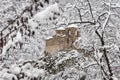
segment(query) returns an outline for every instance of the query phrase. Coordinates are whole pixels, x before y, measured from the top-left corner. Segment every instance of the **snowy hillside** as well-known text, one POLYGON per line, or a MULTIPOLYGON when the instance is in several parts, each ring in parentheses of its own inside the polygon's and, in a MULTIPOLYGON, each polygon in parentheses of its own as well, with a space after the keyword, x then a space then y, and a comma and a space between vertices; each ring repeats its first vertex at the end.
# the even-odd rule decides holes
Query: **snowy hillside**
POLYGON ((1 0, 0 3, 0 80, 120 80, 120 22, 120 0, 1 0), (47 44, 47 40, 49 43, 49 48, 57 51, 50 52, 46 52, 47 44), (65 48, 67 44, 68 48, 65 48), (52 41, 52 43, 49 42, 52 41))

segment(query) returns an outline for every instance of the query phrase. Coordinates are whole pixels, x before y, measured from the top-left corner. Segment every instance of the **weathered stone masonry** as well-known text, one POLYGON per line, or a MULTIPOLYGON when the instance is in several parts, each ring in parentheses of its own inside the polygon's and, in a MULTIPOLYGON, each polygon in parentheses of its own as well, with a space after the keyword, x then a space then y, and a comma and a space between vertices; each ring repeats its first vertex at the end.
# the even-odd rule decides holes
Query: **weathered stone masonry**
POLYGON ((59 29, 56 30, 56 34, 50 38, 48 39, 46 39, 46 45, 45 52, 46 54, 50 53, 54 53, 59 51, 70 50, 74 48, 73 44, 78 38, 79 36, 80 38, 80 33, 79 28, 75 27, 69 27, 65 28, 59 29))

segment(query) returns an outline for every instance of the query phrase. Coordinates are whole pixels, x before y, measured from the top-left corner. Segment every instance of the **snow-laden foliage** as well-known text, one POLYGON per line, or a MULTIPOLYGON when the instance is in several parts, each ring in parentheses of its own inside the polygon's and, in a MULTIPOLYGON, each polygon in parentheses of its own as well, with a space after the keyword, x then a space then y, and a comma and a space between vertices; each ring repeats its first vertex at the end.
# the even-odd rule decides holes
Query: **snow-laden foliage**
POLYGON ((19 0, 3 0, 0 4, 0 40, 2 37, 4 44, 0 56, 1 61, 0 64, 0 80, 119 80, 120 78, 120 49, 119 51, 120 43, 120 28, 119 30, 120 22, 120 15, 119 17, 120 11, 120 0, 23 0, 25 1, 19 0), (74 49, 66 51, 62 51, 46 56, 44 55, 45 43, 46 38, 54 35, 57 28, 62 27, 67 27, 71 24, 73 27, 78 26, 80 29, 80 35, 79 39, 75 41, 73 45, 77 45, 77 49, 74 49))
POLYGON ((0 57, 4 57, 6 54, 7 50, 11 48, 13 46, 18 42, 21 42, 22 41, 22 37, 20 32, 18 31, 16 36, 13 40, 9 40, 7 44, 4 46, 3 45, 3 50, 1 55, 0 56, 0 57))

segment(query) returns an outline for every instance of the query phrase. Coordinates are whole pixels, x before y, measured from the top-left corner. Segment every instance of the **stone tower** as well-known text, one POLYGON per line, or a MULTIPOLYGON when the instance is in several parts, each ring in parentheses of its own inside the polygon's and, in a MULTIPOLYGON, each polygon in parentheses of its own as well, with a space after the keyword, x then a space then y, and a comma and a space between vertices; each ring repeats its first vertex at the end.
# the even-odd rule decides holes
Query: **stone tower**
POLYGON ((80 38, 80 32, 78 28, 76 27, 69 27, 65 28, 60 28, 54 31, 56 31, 56 34, 53 36, 47 39, 46 40, 46 45, 45 52, 48 53, 54 53, 60 51, 69 50, 73 49, 73 44, 76 40, 76 38, 77 40, 79 36, 80 38))

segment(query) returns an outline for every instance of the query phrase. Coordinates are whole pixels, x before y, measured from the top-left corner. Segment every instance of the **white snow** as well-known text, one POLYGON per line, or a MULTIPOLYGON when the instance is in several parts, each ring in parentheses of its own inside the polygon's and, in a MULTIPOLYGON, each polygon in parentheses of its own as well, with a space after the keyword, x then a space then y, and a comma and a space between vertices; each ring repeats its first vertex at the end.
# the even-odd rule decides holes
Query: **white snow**
POLYGON ((35 21, 41 21, 46 19, 50 17, 53 17, 53 12, 57 12, 58 13, 59 12, 59 8, 57 3, 56 3, 52 5, 51 5, 44 10, 36 14, 33 18, 35 21))
POLYGON ((0 56, 1 57, 3 57, 6 53, 7 49, 9 49, 13 43, 12 40, 9 40, 7 44, 4 46, 3 45, 3 50, 1 55, 0 56))
MULTIPOLYGON (((27 16, 29 24, 25 23, 28 28, 30 25, 30 31, 34 30, 35 32, 35 36, 31 37, 28 36, 23 34, 23 41, 22 36, 20 32, 18 32, 16 37, 12 40, 7 40, 7 44, 3 47, 3 51, 0 55, 1 57, 8 54, 10 56, 1 62, 0 71, 0 80, 12 80, 12 77, 16 77, 16 75, 22 75, 21 73, 25 74, 24 78, 19 80, 32 80, 34 76, 35 77, 39 77, 43 78, 40 80, 72 80, 77 79, 75 80, 80 80, 83 75, 87 76, 85 80, 101 80, 104 74, 102 76, 101 71, 101 69, 97 63, 91 58, 87 60, 85 55, 84 57, 84 53, 86 53, 93 50, 91 49, 93 48, 96 50, 103 49, 105 48, 108 52, 108 59, 109 57, 111 67, 114 65, 119 66, 120 61, 119 59, 119 55, 120 51, 119 50, 120 44, 118 44, 120 41, 120 33, 119 26, 120 28, 118 17, 117 18, 119 11, 119 4, 112 5, 113 3, 112 1, 110 5, 108 2, 108 6, 106 6, 102 4, 108 0, 104 1, 98 0, 94 0, 91 2, 92 6, 92 10, 94 18, 97 19, 101 13, 108 11, 109 5, 110 7, 111 5, 111 12, 107 15, 103 15, 104 18, 106 16, 105 21, 97 20, 101 22, 101 26, 102 27, 98 30, 101 35, 101 28, 105 31, 105 46, 101 46, 100 44, 101 44, 99 39, 95 32, 96 29, 100 24, 94 25, 88 24, 68 25, 70 23, 79 21, 79 15, 78 10, 74 8, 77 7, 81 9, 80 12, 82 16, 82 21, 92 21, 92 19, 91 15, 89 15, 88 11, 90 10, 88 4, 89 3, 84 0, 53 0, 53 3, 47 4, 42 0, 38 0, 45 6, 41 8, 39 5, 40 10, 36 11, 35 12, 34 7, 36 7, 36 4, 32 6, 33 8, 32 12, 34 13, 33 17, 29 16, 29 12, 25 10, 25 15, 20 17, 26 18, 26 16, 27 16), (59 28, 56 30, 65 30, 65 28, 71 28, 69 27, 81 28, 81 35, 79 39, 75 41, 74 45, 78 50, 78 52, 74 50, 70 51, 72 50, 61 51, 57 53, 51 57, 50 56, 48 57, 42 58, 41 54, 45 53, 44 52, 45 46, 45 39, 49 39, 53 38, 53 30, 57 28, 59 28), (21 41, 22 40, 23 45, 22 49, 18 50, 18 46, 15 46, 16 41, 17 42, 21 41), (58 18, 57 13, 59 13, 59 7, 64 12, 58 18), (52 4, 56 1, 59 1, 60 3, 64 3, 66 6, 61 5, 58 7, 58 3, 52 4), (40 62, 29 62, 25 64, 27 61, 24 60, 29 59, 38 61, 40 62), (113 28, 109 28, 113 26, 116 27, 115 32, 113 28), (13 49, 9 47, 13 46, 17 49, 13 49), (79 51, 79 49, 85 49, 85 51, 79 51), (112 43, 109 42, 109 40, 112 40, 112 43), (55 72, 55 75, 50 73, 55 72), (118 29, 118 31, 116 34, 116 29, 118 29), (10 48, 10 49, 8 53, 7 50, 9 49, 10 48), (19 67, 19 63, 23 63, 20 65, 19 67), (110 26, 108 27, 108 29, 106 25, 110 26), (116 14, 117 13, 116 17, 114 14, 116 14), (52 18, 56 18, 55 20, 52 18), (117 40, 113 40, 117 38, 117 40), (4 65, 1 64, 4 63, 4 65), (109 15, 111 14, 112 16, 109 15), (111 19, 113 18, 114 20, 111 19), (111 33, 113 32, 114 34, 111 33)), ((15 20, 9 15, 11 12, 12 13, 16 16, 22 12, 23 10, 19 5, 19 4, 25 7, 26 9, 27 5, 22 4, 24 0, 20 2, 21 0, 2 0, 8 2, 12 2, 13 6, 9 6, 9 10, 1 10, 1 18, 3 23, 3 27, 9 23, 5 24, 4 25, 4 21, 7 22, 7 20, 10 16, 10 19, 15 20), (14 7, 16 12, 14 14, 12 9, 14 9, 14 7), (6 18, 4 20, 3 18, 3 14, 6 18), (6 11, 7 11, 8 15, 5 15, 6 11), (16 4, 15 8, 14 4, 16 4), (5 13, 5 14, 2 13, 3 12, 5 13)), ((112 69, 113 73, 113 76, 112 76, 114 80, 118 80, 119 78, 119 69, 112 69)), ((99 63, 100 61, 101 56, 102 58, 103 53, 99 52, 95 52, 95 58, 96 58, 99 63)), ((107 70, 107 66, 103 63, 99 64, 104 67, 106 71, 107 70)), ((61 34, 56 34, 57 35, 61 37, 62 37, 66 36, 64 34, 60 33, 61 34)), ((18 19, 20 26, 22 25, 21 21, 22 20, 18 19)), ((6 30, 3 34, 3 35, 9 32, 9 30, 6 30)), ((25 30, 24 31, 27 35, 30 32, 25 30)), ((16 23, 12 26, 19 27, 16 23)), ((26 1, 30 1, 30 5, 32 3, 31 0, 25 0, 26 1)), ((3 4, 4 5, 7 7, 7 5, 3 4)), ((118 1, 120 0, 116 0, 114 1, 118 1)), ((4 8, 3 6, 2 9, 4 8)))
POLYGON ((114 75, 112 76, 113 80, 118 80, 118 78, 114 75))
POLYGON ((30 78, 36 77, 36 78, 41 76, 41 77, 45 75, 45 73, 44 69, 41 69, 35 68, 29 63, 28 63, 23 66, 22 67, 22 72, 26 74, 25 75, 28 77, 32 77, 30 78))
POLYGON ((36 14, 33 18, 28 21, 29 25, 34 29, 39 25, 37 24, 43 24, 48 22, 46 21, 50 18, 53 18, 54 17, 54 13, 59 13, 60 12, 59 7, 57 3, 54 4, 49 6, 44 10, 36 14))
POLYGON ((22 36, 20 32, 18 31, 16 36, 13 42, 15 43, 22 40, 22 36))
POLYGON ((16 80, 17 80, 17 77, 13 74, 8 73, 6 72, 0 71, 0 78, 4 80, 13 80, 13 78, 16 80))
POLYGON ((32 75, 33 77, 37 77, 41 76, 41 77, 45 75, 45 73, 44 69, 40 69, 34 68, 32 71, 32 75))
POLYGON ((23 71, 30 70, 28 69, 33 69, 33 67, 30 63, 26 63, 25 65, 21 67, 23 71))
POLYGON ((54 37, 50 36, 46 38, 47 39, 45 40, 50 39, 54 37))
POLYGON ((33 19, 29 19, 28 22, 32 30, 36 30, 34 29, 39 25, 35 22, 33 22, 33 19))
POLYGON ((65 28, 61 27, 58 28, 58 29, 55 30, 65 30, 65 28))
POLYGON ((67 28, 72 27, 79 27, 75 24, 72 24, 66 27, 69 27, 67 28))
POLYGON ((119 46, 115 44, 110 44, 112 45, 106 45, 101 48, 106 48, 107 49, 112 48, 110 49, 114 48, 114 50, 119 52, 119 46))
MULTIPOLYGON (((64 61, 68 59, 73 58, 79 56, 79 53, 75 50, 71 50, 70 52, 66 53, 67 54, 63 57, 62 58, 62 59, 58 60, 60 61, 57 61, 56 65, 60 64, 64 61)), ((64 54, 63 52, 62 54, 64 54)))
POLYGON ((14 41, 10 40, 9 40, 5 46, 3 46, 3 50, 1 55, 0 56, 1 57, 5 56, 7 50, 17 42, 21 41, 22 39, 21 33, 18 31, 16 37, 12 40, 14 41))
POLYGON ((97 50, 93 52, 95 53, 94 57, 99 60, 100 60, 103 55, 103 53, 101 52, 98 51, 100 50, 97 50))
POLYGON ((102 30, 104 30, 108 22, 109 18, 111 14, 109 11, 106 19, 102 27, 102 30))
POLYGON ((19 67, 15 64, 11 66, 10 71, 14 74, 19 74, 21 72, 21 68, 19 67))

